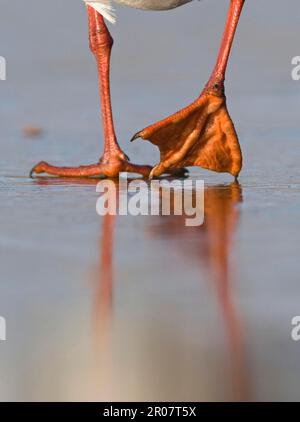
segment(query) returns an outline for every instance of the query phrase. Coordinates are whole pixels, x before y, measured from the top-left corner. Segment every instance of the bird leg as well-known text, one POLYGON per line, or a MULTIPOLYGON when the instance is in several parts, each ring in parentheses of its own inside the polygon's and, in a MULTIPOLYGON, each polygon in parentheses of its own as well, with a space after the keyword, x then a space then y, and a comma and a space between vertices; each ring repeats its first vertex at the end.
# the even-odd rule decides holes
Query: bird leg
POLYGON ((141 166, 130 163, 128 158, 119 146, 115 135, 112 111, 110 91, 110 59, 113 40, 101 14, 88 5, 89 31, 89 36, 90 48, 96 59, 98 69, 100 90, 104 137, 104 153, 98 164, 76 167, 61 167, 53 166, 45 162, 41 162, 32 169, 31 175, 45 173, 57 176, 68 177, 85 177, 103 175, 109 177, 117 177, 120 172, 131 172, 141 174, 144 176, 148 176, 152 168, 149 166, 141 166))
POLYGON ((179 168, 186 166, 198 166, 218 172, 228 172, 237 177, 242 167, 242 155, 237 135, 232 121, 227 111, 224 87, 225 75, 231 48, 241 12, 244 4, 244 0, 230 0, 230 5, 222 41, 216 64, 211 76, 201 95, 190 105, 171 116, 140 131, 131 140, 140 139, 148 140, 160 149, 160 163, 152 169, 150 177, 157 177, 174 167, 179 168))

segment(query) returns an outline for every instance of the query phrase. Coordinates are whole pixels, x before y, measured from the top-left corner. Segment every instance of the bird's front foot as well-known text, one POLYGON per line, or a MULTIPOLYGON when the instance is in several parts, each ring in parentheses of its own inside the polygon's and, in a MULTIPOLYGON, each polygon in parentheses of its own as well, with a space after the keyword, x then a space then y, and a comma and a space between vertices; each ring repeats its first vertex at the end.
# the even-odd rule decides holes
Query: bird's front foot
POLYGON ((132 141, 139 138, 148 140, 159 148, 161 157, 160 163, 153 168, 149 177, 157 177, 171 169, 178 168, 183 168, 189 166, 199 166, 211 170, 219 172, 227 172, 236 177, 240 172, 242 165, 242 155, 237 135, 232 121, 228 113, 226 105, 226 100, 224 95, 216 95, 209 92, 204 92, 195 102, 171 116, 138 132, 132 139, 132 141))
POLYGON ((97 164, 75 167, 60 167, 51 165, 43 161, 34 166, 30 173, 30 177, 36 174, 46 174, 61 177, 92 177, 103 176, 111 178, 116 178, 122 172, 127 172, 140 174, 145 177, 149 177, 152 167, 145 165, 138 165, 130 163, 128 158, 123 152, 122 155, 112 155, 108 158, 103 156, 101 160, 97 164))

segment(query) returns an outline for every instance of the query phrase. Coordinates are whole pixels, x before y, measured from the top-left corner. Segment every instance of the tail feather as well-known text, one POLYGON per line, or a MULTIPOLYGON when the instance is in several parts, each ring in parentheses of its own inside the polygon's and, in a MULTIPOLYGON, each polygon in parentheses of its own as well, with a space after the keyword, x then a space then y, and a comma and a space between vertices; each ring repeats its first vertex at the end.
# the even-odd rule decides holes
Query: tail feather
POLYGON ((110 0, 84 0, 86 4, 92 7, 98 12, 106 19, 113 24, 116 23, 116 17, 110 0))

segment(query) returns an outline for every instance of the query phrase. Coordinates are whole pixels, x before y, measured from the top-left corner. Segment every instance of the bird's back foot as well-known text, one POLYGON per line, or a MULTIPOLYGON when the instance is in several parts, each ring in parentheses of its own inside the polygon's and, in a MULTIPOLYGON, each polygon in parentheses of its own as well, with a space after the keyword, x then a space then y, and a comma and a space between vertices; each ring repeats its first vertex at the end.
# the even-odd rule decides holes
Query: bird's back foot
POLYGON ((43 161, 34 166, 30 173, 30 177, 36 174, 46 174, 61 177, 92 177, 103 176, 111 178, 116 178, 122 172, 127 172, 140 174, 145 177, 149 176, 152 169, 152 166, 142 165, 137 165, 129 162, 125 153, 123 159, 118 156, 112 156, 108 159, 103 157, 97 164, 74 167, 60 167, 51 165, 43 161))

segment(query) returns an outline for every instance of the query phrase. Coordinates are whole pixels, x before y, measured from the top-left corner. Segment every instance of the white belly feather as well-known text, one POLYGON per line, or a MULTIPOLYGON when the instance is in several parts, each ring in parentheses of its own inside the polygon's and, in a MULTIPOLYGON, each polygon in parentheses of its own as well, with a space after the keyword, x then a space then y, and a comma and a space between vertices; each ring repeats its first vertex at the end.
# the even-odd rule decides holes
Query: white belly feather
POLYGON ((193 0, 113 0, 117 3, 125 5, 130 7, 142 9, 147 10, 169 10, 183 5, 193 0))
MULTIPOLYGON (((147 10, 169 10, 183 5, 193 0, 112 0, 116 3, 135 8, 147 10)), ((91 6, 100 13, 108 20, 114 24, 116 20, 111 0, 84 0, 86 4, 91 6)))

